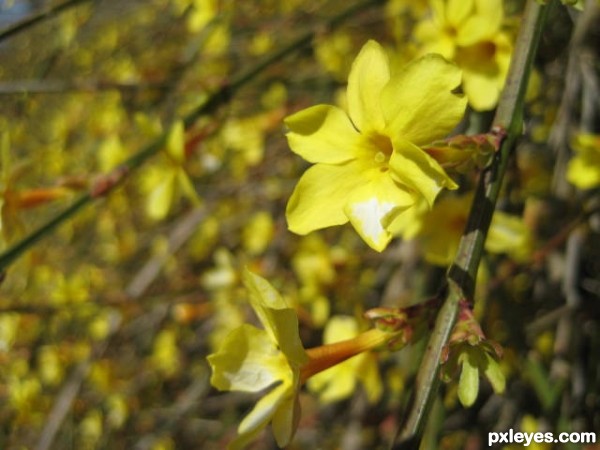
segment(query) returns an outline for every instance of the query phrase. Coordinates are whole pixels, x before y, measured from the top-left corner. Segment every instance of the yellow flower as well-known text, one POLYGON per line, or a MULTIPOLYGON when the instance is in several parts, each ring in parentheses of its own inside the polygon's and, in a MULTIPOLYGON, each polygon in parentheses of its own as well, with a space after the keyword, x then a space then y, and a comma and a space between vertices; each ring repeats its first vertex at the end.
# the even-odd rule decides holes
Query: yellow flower
POLYGON ((317 105, 296 113, 286 119, 288 141, 292 150, 313 164, 302 176, 288 203, 287 214, 289 229, 299 234, 306 234, 314 230, 350 222, 368 245, 379 252, 386 247, 392 236, 386 227, 422 197, 430 206, 442 188, 455 189, 456 185, 439 164, 420 147, 448 134, 463 116, 467 100, 452 92, 460 84, 461 71, 438 55, 427 55, 408 64, 399 73, 390 73, 389 63, 383 48, 372 40, 365 44, 352 65, 347 86, 348 111, 329 105, 317 105))
POLYGON ((250 293, 250 301, 264 329, 245 324, 230 333, 223 343, 219 351, 207 357, 213 371, 211 383, 220 390, 234 390, 248 392, 256 392, 274 386, 256 405, 252 411, 241 422, 238 429, 239 436, 229 445, 231 449, 241 448, 256 437, 261 430, 271 421, 275 439, 280 447, 286 446, 290 441, 297 425, 298 411, 297 393, 300 383, 300 368, 309 360, 299 337, 298 320, 293 309, 289 308, 283 299, 267 281, 247 270, 244 275, 244 282, 250 293))
POLYGON ((211 384, 220 390, 234 390, 248 392, 257 392, 271 388, 239 425, 237 438, 229 444, 230 449, 241 449, 251 441, 271 422, 274 435, 278 445, 283 448, 291 441, 299 420, 300 413, 298 394, 301 384, 314 375, 359 354, 395 341, 399 332, 371 329, 351 339, 304 350, 300 339, 298 320, 294 310, 289 307, 277 291, 264 279, 246 270, 244 274, 244 283, 250 294, 250 301, 264 329, 245 324, 231 332, 223 342, 220 349, 206 358, 212 369, 211 384))
POLYGON ((496 106, 507 73, 512 51, 512 41, 508 34, 501 29, 504 18, 502 0, 431 0, 432 18, 420 23, 415 31, 415 36, 423 45, 422 52, 435 52, 456 63, 463 71, 463 87, 471 106, 476 110, 489 110, 496 106))
POLYGON ((196 207, 200 201, 192 182, 184 167, 186 162, 185 133, 183 122, 177 121, 172 127, 169 133, 164 151, 166 164, 152 167, 146 172, 142 181, 144 189, 148 192, 146 211, 149 217, 154 220, 161 220, 166 217, 175 201, 182 195, 188 198, 196 207))
MULTIPOLYGON (((380 399, 383 390, 376 356, 371 353, 362 353, 322 372, 309 379, 307 383, 309 390, 318 393, 321 401, 325 403, 338 401, 350 397, 355 391, 357 382, 361 382, 365 389, 369 402, 374 403, 380 399)), ((324 342, 328 343, 352 338, 359 334, 358 323, 355 318, 348 316, 337 316, 330 319, 324 331, 324 342)))
MULTIPOLYGON (((417 237, 422 245, 425 258, 429 263, 442 266, 446 266, 451 264, 457 253, 461 237, 467 222, 469 208, 472 202, 472 194, 458 196, 448 196, 440 199, 430 211, 414 208, 422 215, 412 218, 414 226, 409 236, 402 227, 392 230, 395 233, 401 234, 406 238, 417 237)), ((533 249, 533 240, 530 231, 520 217, 495 210, 485 244, 486 251, 497 254, 505 253, 517 261, 525 261, 530 257, 533 249)))
POLYGON ((582 134, 577 136, 573 144, 573 148, 577 154, 571 160, 568 165, 567 172, 567 180, 580 189, 590 189, 600 185, 600 135, 590 135, 582 134))

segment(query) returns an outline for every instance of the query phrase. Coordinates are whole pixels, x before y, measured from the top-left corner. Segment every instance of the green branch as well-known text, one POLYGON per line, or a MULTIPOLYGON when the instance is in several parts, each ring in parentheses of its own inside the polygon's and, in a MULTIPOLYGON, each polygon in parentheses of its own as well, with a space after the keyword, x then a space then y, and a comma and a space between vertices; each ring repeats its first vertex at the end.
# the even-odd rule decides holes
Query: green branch
POLYGON ((449 290, 443 305, 438 314, 437 320, 417 375, 409 410, 396 436, 393 448, 409 449, 418 448, 422 431, 439 385, 440 358, 443 349, 447 344, 456 320, 459 303, 462 299, 472 300, 477 272, 483 253, 485 239, 497 201, 509 157, 521 132, 524 97, 533 61, 547 15, 548 7, 539 5, 535 0, 529 0, 525 12, 504 89, 501 96, 491 132, 505 134, 499 149, 490 165, 481 174, 469 216, 454 263, 450 268, 447 275, 449 290))
MULTIPOLYGON (((41 239, 50 234, 56 227, 72 218, 87 205, 111 192, 135 170, 164 147, 167 136, 165 132, 153 142, 126 161, 114 171, 102 177, 89 191, 78 198, 74 203, 5 251, 0 257, 0 275, 4 272, 9 265, 41 239)), ((237 90, 252 80, 270 66, 297 50, 309 44, 318 30, 308 30, 288 44, 277 50, 247 69, 237 74, 218 90, 208 97, 206 101, 183 119, 186 129, 192 126, 201 116, 213 113, 222 105, 227 103, 237 90)), ((384 0, 364 0, 353 5, 336 15, 324 20, 324 25, 333 28, 355 14, 371 6, 382 2, 384 0)), ((317 29, 322 30, 323 24, 317 29)))
POLYGON ((92 0, 69 0, 60 4, 44 8, 40 11, 34 13, 20 21, 19 21, 0 32, 0 42, 12 37, 17 34, 27 30, 33 26, 45 20, 50 19, 71 8, 90 1, 92 0))

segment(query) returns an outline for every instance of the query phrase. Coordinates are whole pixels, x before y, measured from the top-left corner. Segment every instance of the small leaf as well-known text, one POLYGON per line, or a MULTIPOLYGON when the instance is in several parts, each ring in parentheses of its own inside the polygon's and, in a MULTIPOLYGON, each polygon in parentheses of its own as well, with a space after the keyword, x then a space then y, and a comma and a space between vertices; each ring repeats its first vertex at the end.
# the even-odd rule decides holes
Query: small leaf
POLYGON ((177 177, 178 185, 181 190, 182 194, 191 201, 194 206, 200 206, 200 199, 196 190, 192 182, 186 172, 182 169, 178 169, 176 177, 177 177))
POLYGON ((463 406, 468 407, 472 406, 477 398, 479 387, 479 371, 475 361, 469 357, 469 354, 465 354, 462 366, 458 389, 458 396, 460 401, 463 406))
POLYGON ((506 382, 504 375, 498 363, 494 357, 487 353, 485 353, 486 364, 485 367, 484 374, 491 384, 493 389, 496 394, 500 394, 504 392, 505 388, 506 382))

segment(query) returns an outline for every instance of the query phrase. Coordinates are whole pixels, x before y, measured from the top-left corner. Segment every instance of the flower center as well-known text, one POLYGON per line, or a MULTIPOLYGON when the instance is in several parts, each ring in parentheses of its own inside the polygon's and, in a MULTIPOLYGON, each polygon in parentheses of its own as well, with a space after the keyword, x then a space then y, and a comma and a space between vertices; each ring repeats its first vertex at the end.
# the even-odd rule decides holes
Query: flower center
POLYGON ((368 136, 369 143, 372 148, 373 152, 373 160, 380 170, 384 171, 388 170, 388 162, 393 151, 393 147, 390 138, 387 136, 379 134, 372 134, 368 136))
POLYGON ((467 47, 461 47, 457 49, 457 53, 455 57, 455 61, 459 66, 468 68, 479 73, 488 73, 492 74, 496 73, 498 69, 496 59, 498 49, 495 43, 491 41, 483 41, 467 47))

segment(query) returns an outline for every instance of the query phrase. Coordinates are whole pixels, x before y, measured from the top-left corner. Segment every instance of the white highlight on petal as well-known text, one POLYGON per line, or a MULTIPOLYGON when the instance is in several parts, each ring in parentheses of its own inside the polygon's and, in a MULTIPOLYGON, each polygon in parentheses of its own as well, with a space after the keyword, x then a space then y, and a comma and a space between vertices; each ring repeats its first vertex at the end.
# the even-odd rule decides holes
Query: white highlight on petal
POLYGON ((392 202, 381 201, 377 197, 373 197, 365 201, 350 203, 347 208, 347 213, 352 224, 364 240, 373 248, 379 251, 383 250, 392 237, 383 227, 381 223, 382 219, 392 210, 398 206, 392 202))

